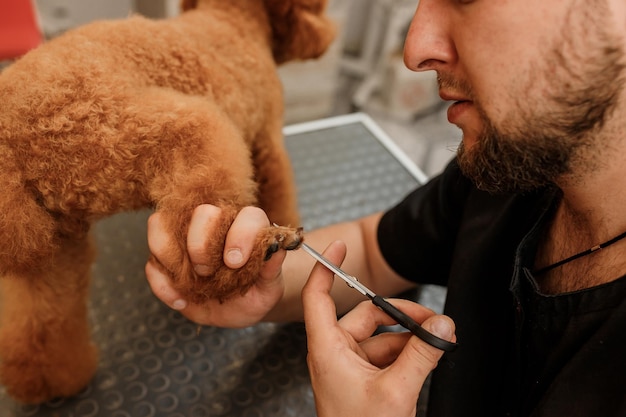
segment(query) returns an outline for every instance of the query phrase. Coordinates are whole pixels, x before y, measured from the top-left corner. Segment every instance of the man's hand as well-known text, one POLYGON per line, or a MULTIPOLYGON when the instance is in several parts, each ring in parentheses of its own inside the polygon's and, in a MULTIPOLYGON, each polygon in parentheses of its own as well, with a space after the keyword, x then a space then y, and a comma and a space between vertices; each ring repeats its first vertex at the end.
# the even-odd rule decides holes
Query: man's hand
MULTIPOLYGON (((431 370, 435 367, 443 352, 429 345, 408 333, 386 333, 371 337, 378 326, 395 324, 393 320, 369 301, 363 302, 337 322, 335 305, 330 295, 334 275, 319 263, 314 268, 302 293, 309 352, 307 359, 313 387, 318 415, 322 417, 349 416, 363 417, 387 415, 415 417, 418 397, 424 382, 431 370)), ((430 310, 410 301, 397 299, 392 303, 408 314, 430 332, 446 340, 454 341, 454 323, 447 316, 439 316, 430 310)), ((336 241, 323 253, 329 260, 337 264, 342 262, 346 252, 345 245, 336 241)))
MULTIPOLYGON (((281 272, 282 263, 285 257, 285 250, 280 250, 266 262, 255 285, 245 294, 222 302, 211 299, 201 305, 189 303, 174 288, 170 279, 152 259, 147 264, 145 270, 148 281, 154 294, 171 308, 178 310, 187 318, 199 324, 226 327, 245 327, 258 323, 277 303, 283 296, 284 284, 281 272)), ((269 221, 263 210, 253 207, 246 207, 238 214, 228 232, 224 248, 224 263, 229 267, 235 269, 242 267, 249 259, 256 236, 261 229, 269 226, 269 221)), ((207 241, 212 239, 212 231, 221 213, 220 208, 210 205, 201 205, 194 210, 188 232, 187 239, 188 254, 196 273, 200 276, 206 275, 208 259, 202 248, 207 248, 207 241)), ((150 217, 148 221, 148 242, 151 253, 163 266, 173 261, 167 258, 172 237, 165 233, 159 212, 150 217)))

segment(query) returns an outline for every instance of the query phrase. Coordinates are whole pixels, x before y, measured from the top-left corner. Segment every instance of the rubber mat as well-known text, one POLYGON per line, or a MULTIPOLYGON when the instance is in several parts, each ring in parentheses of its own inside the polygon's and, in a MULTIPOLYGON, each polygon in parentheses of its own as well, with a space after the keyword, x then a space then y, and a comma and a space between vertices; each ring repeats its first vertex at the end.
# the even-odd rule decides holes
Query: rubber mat
MULTIPOLYGON (((100 361, 97 375, 78 396, 35 406, 25 406, 14 403, 0 386, 0 417, 50 416, 55 417, 193 417, 218 416, 257 417, 315 416, 314 402, 306 365, 306 338, 302 323, 282 325, 266 324, 236 330, 211 327, 199 327, 165 306, 151 293, 143 272, 147 257, 146 222, 149 211, 117 215, 99 222, 94 229, 99 254, 93 269, 90 315, 94 340, 100 350, 100 361)), ((369 117, 359 113, 286 127, 285 132, 287 145, 295 171, 302 219, 305 230, 359 217, 391 206, 417 185, 425 180, 425 176, 394 145, 369 117)))

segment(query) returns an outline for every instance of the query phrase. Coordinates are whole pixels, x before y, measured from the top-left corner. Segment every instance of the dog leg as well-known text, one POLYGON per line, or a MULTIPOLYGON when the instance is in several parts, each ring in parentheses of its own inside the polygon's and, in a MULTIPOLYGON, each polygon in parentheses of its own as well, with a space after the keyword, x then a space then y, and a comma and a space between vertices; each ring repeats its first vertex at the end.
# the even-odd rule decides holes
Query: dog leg
POLYGON ((259 204, 268 214, 271 222, 286 226, 296 226, 300 223, 298 212, 295 181, 290 160, 284 145, 281 128, 278 126, 273 129, 269 128, 257 137, 253 153, 253 159, 257 181, 259 185, 259 204))
POLYGON ((0 199, 0 276, 8 271, 30 271, 34 265, 40 265, 49 258, 57 244, 55 220, 36 199, 35 195, 26 187, 17 158, 9 148, 0 142, 0 173, 3 179, 2 192, 0 199))
POLYGON ((94 258, 94 252, 89 237, 77 241, 63 240, 59 251, 54 255, 51 263, 44 269, 27 273, 10 273, 0 279, 2 299, 0 314, 0 380, 10 396, 23 403, 41 403, 57 397, 68 397, 76 394, 86 386, 95 373, 97 365, 97 350, 91 342, 87 317, 88 279, 91 264, 94 258))
MULTIPOLYGON (((199 116, 195 121, 196 129, 185 131, 187 141, 195 146, 178 147, 169 159, 167 169, 160 171, 158 176, 152 179, 150 189, 151 198, 157 203, 157 208, 163 215, 168 232, 176 238, 170 259, 179 259, 174 265, 162 265, 173 279, 175 287, 191 301, 201 302, 207 298, 215 298, 223 300, 245 291, 253 285, 265 259, 280 248, 295 249, 303 238, 300 229, 269 227, 263 230, 257 238, 256 245, 257 249, 246 267, 236 270, 229 269, 223 263, 223 244, 226 234, 237 212, 246 205, 257 205, 257 192, 250 152, 237 128, 228 120, 219 120, 213 111, 211 120, 199 116), (212 232, 213 239, 205 250, 212 260, 207 266, 210 271, 209 277, 196 275, 187 254, 186 238, 190 220, 194 208, 203 203, 215 204, 224 210, 217 232, 212 232)), ((190 117, 190 111, 185 116, 190 117)))
MULTIPOLYGON (((174 287, 187 299, 195 303, 201 303, 209 299, 216 299, 223 301, 237 295, 243 295, 254 285, 265 262, 276 252, 281 249, 288 250, 297 249, 304 240, 302 228, 296 228, 277 226, 272 226, 262 229, 257 236, 248 262, 239 269, 230 269, 223 262, 223 243, 234 218, 238 212, 238 208, 232 207, 222 207, 222 213, 220 221, 211 231, 212 238, 204 249, 209 258, 202 276, 196 274, 187 255, 178 257, 179 261, 169 265, 164 265, 153 259, 157 265, 173 278, 174 287)), ((169 249, 175 253, 186 253, 186 247, 183 240, 179 240, 177 245, 169 249)), ((167 259, 173 259, 176 257, 168 254, 167 259)))
MULTIPOLYGON (((250 260, 244 267, 234 270, 227 267, 223 262, 223 245, 228 231, 236 215, 243 206, 252 204, 253 200, 214 200, 212 195, 208 194, 203 199, 197 200, 198 187, 189 188, 179 183, 172 191, 170 195, 159 204, 159 211, 163 214, 167 230, 171 236, 175 236, 174 245, 169 250, 173 252, 167 259, 179 259, 172 265, 161 265, 173 279, 175 288, 191 301, 199 303, 209 298, 224 300, 246 291, 255 283, 262 265, 272 254, 280 249, 292 250, 298 248, 303 239, 302 230, 298 228, 270 226, 262 230, 257 237, 250 260), (212 239, 204 250, 211 260, 204 266, 209 269, 200 276, 196 274, 187 254, 186 238, 192 211, 200 203, 212 203, 222 208, 222 215, 219 222, 211 232, 212 239)), ((243 195, 244 189, 232 188, 233 192, 243 195)), ((188 171, 189 175, 193 176, 193 171, 188 171)))

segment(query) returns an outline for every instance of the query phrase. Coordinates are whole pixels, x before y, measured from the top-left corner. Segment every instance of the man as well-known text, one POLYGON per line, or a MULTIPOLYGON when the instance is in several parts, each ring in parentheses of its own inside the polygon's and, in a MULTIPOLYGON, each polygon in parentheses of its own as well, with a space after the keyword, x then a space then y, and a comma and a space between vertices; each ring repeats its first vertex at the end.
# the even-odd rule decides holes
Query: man
MULTIPOLYGON (((447 118, 464 132, 457 158, 437 177, 388 212, 311 232, 306 241, 319 249, 340 238, 348 249, 343 265, 377 293, 387 295, 403 291, 415 283, 433 283, 448 286, 445 313, 454 320, 460 348, 444 356, 434 371, 428 409, 432 416, 626 416, 626 362, 623 357, 626 340, 626 248, 626 187, 621 184, 626 175, 626 90, 625 86, 626 4, 623 0, 421 0, 405 42, 405 61, 410 70, 438 72, 441 98, 452 101, 447 118)), ((324 295, 329 289, 340 313, 347 311, 359 301, 345 285, 335 284, 330 291, 327 274, 317 268, 304 292, 304 314, 299 295, 313 264, 301 250, 269 260, 259 285, 241 299, 222 305, 193 306, 179 300, 164 277, 147 265, 148 278, 155 293, 167 303, 200 323, 241 326, 264 320, 296 320, 305 316, 309 338, 311 372, 319 415, 383 415, 376 405, 383 400, 389 415, 412 415, 415 396, 404 388, 408 383, 419 386, 426 368, 435 364, 439 355, 411 338, 390 341, 387 360, 380 359, 381 343, 363 336, 381 318, 365 306, 359 306, 337 324, 330 325, 329 314, 335 314, 324 295), (349 413, 340 407, 356 391, 348 385, 356 375, 382 383, 377 390, 365 383, 358 386, 371 394, 350 403, 349 413), (369 367, 350 359, 324 368, 324 361, 347 348, 369 361, 369 367), (398 361, 419 375, 410 379, 398 371, 398 361), (325 322, 330 330, 320 331, 325 322)), ((243 210, 233 224, 226 241, 225 262, 233 268, 245 262, 255 230, 268 223, 262 211, 250 208, 243 210)), ((198 207, 189 231, 191 261, 202 266, 202 254, 192 249, 210 237, 211 220, 220 214, 216 207, 198 207)), ((410 309, 412 314, 435 332, 452 341, 455 326, 446 318, 410 309)), ((150 220, 149 239, 155 257, 168 239, 160 233, 158 213, 150 220)), ((332 243, 326 253, 334 262, 343 260, 344 245, 332 243)))

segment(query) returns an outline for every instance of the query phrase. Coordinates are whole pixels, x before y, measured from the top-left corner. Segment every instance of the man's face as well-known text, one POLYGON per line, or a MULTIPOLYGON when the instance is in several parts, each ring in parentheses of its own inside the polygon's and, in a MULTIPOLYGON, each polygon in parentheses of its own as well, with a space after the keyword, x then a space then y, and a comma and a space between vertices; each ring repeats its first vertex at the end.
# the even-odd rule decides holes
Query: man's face
POLYGON ((617 35, 607 0, 549 0, 511 1, 483 0, 463 1, 441 0, 421 0, 405 44, 405 62, 411 70, 437 70, 442 99, 455 101, 448 110, 448 120, 463 130, 463 140, 458 153, 460 168, 482 189, 493 192, 519 191, 537 188, 563 178, 576 179, 577 172, 574 166, 584 153, 586 162, 593 161, 594 144, 601 140, 606 121, 616 107, 624 80, 622 40, 617 35))

